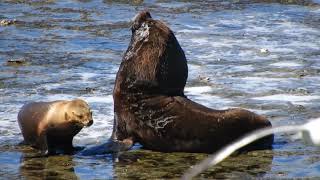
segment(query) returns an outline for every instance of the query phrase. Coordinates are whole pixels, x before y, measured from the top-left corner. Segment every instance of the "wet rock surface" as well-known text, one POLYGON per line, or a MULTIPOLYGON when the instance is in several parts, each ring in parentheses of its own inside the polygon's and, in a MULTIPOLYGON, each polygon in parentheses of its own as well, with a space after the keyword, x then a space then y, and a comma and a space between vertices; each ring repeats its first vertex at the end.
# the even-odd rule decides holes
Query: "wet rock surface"
POLYGON ((0 26, 6 26, 11 25, 17 22, 16 21, 15 19, 11 20, 7 19, 3 19, 1 20, 0 21, 0 26))

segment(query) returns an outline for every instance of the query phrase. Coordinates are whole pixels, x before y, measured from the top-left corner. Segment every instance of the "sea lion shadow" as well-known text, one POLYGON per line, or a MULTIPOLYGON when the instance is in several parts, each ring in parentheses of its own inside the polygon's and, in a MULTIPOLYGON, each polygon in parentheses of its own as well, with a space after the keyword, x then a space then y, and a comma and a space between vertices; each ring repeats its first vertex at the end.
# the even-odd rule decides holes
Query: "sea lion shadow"
POLYGON ((31 151, 32 155, 26 155, 28 153, 23 152, 25 155, 24 157, 29 158, 34 158, 47 157, 57 155, 75 155, 79 153, 85 149, 87 147, 83 146, 73 146, 72 149, 67 149, 59 148, 54 150, 56 151, 48 153, 42 153, 44 152, 40 150, 31 146, 27 143, 24 141, 22 141, 15 145, 18 149, 22 149, 24 152, 27 148, 27 150, 31 151))
MULTIPOLYGON (((145 149, 140 143, 135 143, 129 151, 122 151, 114 152, 110 151, 110 147, 115 143, 110 138, 107 143, 86 148, 78 153, 76 156, 91 158, 96 159, 105 158, 109 159, 108 161, 112 164, 114 175, 120 179, 129 179, 137 176, 149 179, 163 179, 180 178, 187 169, 197 163, 202 159, 206 157, 206 154, 200 153, 172 152, 168 153, 145 149)), ((272 150, 257 150, 253 151, 243 150, 238 151, 225 161, 217 166, 202 173, 202 177, 207 178, 247 178, 261 178, 271 171, 274 154, 272 150)))
POLYGON ((73 156, 64 154, 45 156, 35 149, 34 149, 29 146, 22 146, 21 144, 20 148, 22 148, 22 154, 20 158, 20 162, 19 171, 21 176, 25 179, 78 179, 78 178, 75 172, 75 163, 73 160, 73 156))
MULTIPOLYGON (((180 178, 186 170, 203 159, 207 158, 207 154, 201 153, 196 153, 174 152, 166 153, 148 150, 142 148, 137 150, 132 150, 120 153, 117 157, 118 162, 114 164, 114 174, 120 179, 133 179, 138 176, 142 179, 176 179, 180 178)), ((271 171, 274 154, 273 150, 257 150, 239 154, 235 154, 216 166, 208 169, 201 174, 201 177, 207 179, 253 179, 265 177, 267 173, 271 171)))

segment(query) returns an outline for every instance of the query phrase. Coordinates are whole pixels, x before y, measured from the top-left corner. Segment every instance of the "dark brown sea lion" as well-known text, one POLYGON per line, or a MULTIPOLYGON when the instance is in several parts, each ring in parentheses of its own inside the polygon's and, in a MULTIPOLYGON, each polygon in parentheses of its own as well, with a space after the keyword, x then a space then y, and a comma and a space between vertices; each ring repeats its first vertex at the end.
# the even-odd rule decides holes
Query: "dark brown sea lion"
POLYGON ((54 153, 58 149, 64 150, 66 152, 72 152, 74 149, 72 144, 73 138, 84 126, 89 126, 93 124, 92 113, 90 110, 89 106, 84 100, 76 99, 71 101, 67 101, 63 100, 50 102, 35 102, 29 103, 23 106, 20 111, 18 115, 18 122, 22 133, 24 138, 24 143, 31 145, 36 148, 41 150, 42 152, 46 152, 50 154, 54 153))
MULTIPOLYGON (((114 109, 115 117, 114 130, 112 138, 120 142, 123 140, 127 141, 138 142, 148 149, 167 152, 175 151, 192 152, 213 152, 251 131, 261 128, 270 127, 271 123, 265 118, 254 113, 243 109, 214 110, 194 102, 187 98, 184 94, 184 89, 188 74, 188 70, 186 58, 184 52, 180 46, 172 31, 161 21, 152 19, 149 12, 143 11, 135 17, 132 27, 132 35, 130 44, 123 58, 117 75, 113 94, 114 100, 114 109)), ((270 148, 273 142, 273 136, 269 136, 254 145, 254 148, 270 148)))

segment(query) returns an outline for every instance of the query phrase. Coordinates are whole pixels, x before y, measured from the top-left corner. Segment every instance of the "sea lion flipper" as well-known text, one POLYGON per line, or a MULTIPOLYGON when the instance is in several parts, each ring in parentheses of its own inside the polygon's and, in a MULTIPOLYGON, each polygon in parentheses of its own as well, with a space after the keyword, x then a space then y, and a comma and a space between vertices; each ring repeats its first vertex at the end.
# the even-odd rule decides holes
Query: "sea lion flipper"
POLYGON ((45 131, 41 132, 41 133, 38 139, 38 142, 37 142, 42 155, 47 156, 50 154, 52 154, 52 150, 49 150, 48 143, 47 135, 46 131, 45 131))
POLYGON ((112 150, 117 151, 125 151, 130 149, 133 145, 134 144, 132 139, 130 138, 126 138, 128 139, 125 139, 121 141, 118 140, 113 142, 113 144, 111 148, 112 150))
POLYGON ((18 145, 19 146, 29 145, 28 144, 24 139, 23 141, 19 142, 18 145))
POLYGON ((86 156, 91 155, 108 154, 117 153, 121 151, 125 151, 130 149, 133 145, 133 143, 132 139, 128 138, 121 141, 117 140, 109 140, 107 143, 86 149, 80 152, 80 154, 86 156))

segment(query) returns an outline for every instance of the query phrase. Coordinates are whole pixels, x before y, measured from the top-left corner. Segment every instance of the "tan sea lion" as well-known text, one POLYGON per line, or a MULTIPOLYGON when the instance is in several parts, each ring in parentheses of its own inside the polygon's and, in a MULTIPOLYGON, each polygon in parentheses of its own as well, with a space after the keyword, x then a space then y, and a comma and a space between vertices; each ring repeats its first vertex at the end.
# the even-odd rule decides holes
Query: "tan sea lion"
MULTIPOLYGON (((145 148, 158 151, 169 152, 175 151, 192 152, 214 152, 231 142, 252 131, 261 128, 270 127, 271 123, 264 117, 243 109, 238 108, 223 110, 217 110, 211 109, 190 100, 184 94, 184 88, 186 84, 188 73, 187 61, 184 53, 173 33, 163 22, 153 19, 148 11, 142 11, 135 18, 132 27, 132 35, 130 44, 123 58, 117 75, 113 94, 115 119, 112 139, 118 142, 128 141, 133 143, 138 142, 145 148)), ((248 147, 258 149, 271 148, 273 141, 273 136, 269 136, 248 147)))
POLYGON ((72 143, 73 137, 85 126, 90 126, 93 124, 92 113, 90 110, 89 105, 85 101, 78 99, 68 101, 64 100, 49 102, 35 102, 29 103, 23 106, 20 111, 18 115, 18 122, 22 133, 24 138, 24 143, 28 144, 42 151, 50 154, 55 153, 57 149, 60 149, 67 153, 72 152, 74 149, 72 143))

